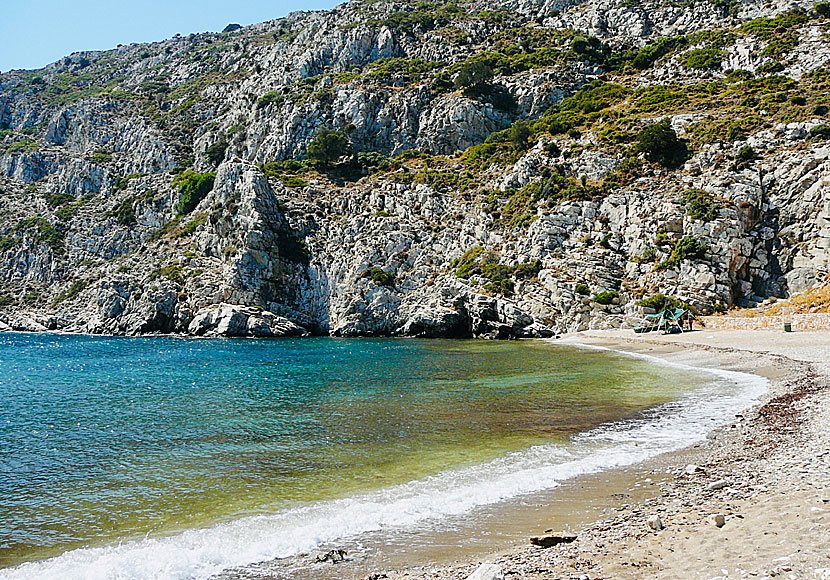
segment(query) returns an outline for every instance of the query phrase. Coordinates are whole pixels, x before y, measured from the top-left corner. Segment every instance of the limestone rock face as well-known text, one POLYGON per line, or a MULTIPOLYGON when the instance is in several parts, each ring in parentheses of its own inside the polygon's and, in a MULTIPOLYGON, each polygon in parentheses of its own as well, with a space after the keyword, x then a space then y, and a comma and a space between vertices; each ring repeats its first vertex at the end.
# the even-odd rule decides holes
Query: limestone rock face
POLYGON ((705 311, 735 305, 750 306, 821 284, 830 268, 830 119, 824 102, 796 103, 809 86, 822 92, 830 51, 825 20, 805 9, 786 49, 740 27, 754 18, 773 18, 801 5, 791 0, 742 2, 733 9, 707 2, 681 6, 655 0, 627 4, 609 0, 468 0, 456 8, 355 0, 329 11, 294 13, 285 18, 221 33, 206 33, 96 53, 76 53, 41 70, 0 75, 0 329, 43 330, 132 335, 166 333, 224 336, 332 335, 515 338, 636 324, 644 313, 639 299, 661 292, 705 311), (632 143, 641 127, 664 116, 691 150, 683 167, 667 169, 647 160, 632 143), (582 89, 612 82, 621 95, 613 107, 592 96, 562 118, 591 118, 577 127, 547 126, 556 106, 582 89), (301 164, 310 143, 324 127, 342 131, 354 151, 329 164, 301 164), (696 108, 691 100, 717 86, 734 95, 744 77, 758 94, 720 110, 718 101, 696 108), (679 44, 650 64, 614 68, 613 61, 671 36, 679 44), (493 66, 485 83, 464 84, 460 70, 482 58, 493 66), (690 190, 706 192, 716 207, 704 217, 692 213, 685 196, 690 190), (689 66, 689 52, 703 49, 717 56, 705 69, 689 66), (521 123, 543 119, 527 143, 521 144, 521 123), (698 251, 687 257, 674 251, 690 241, 698 251))
POLYGON ((307 334, 305 330, 289 320, 256 308, 222 303, 206 307, 196 313, 188 328, 188 332, 196 336, 214 336, 237 337, 245 336, 266 337, 299 336, 307 334))

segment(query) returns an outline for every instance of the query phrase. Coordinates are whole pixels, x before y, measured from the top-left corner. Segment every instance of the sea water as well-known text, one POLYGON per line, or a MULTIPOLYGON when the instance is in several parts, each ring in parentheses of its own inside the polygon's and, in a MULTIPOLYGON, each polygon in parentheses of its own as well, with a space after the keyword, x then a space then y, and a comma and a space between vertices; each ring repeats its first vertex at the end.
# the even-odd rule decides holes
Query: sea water
POLYGON ((570 477, 628 464, 690 444, 746 406, 765 386, 756 379, 727 371, 707 372, 606 351, 532 341, 510 342, 373 339, 190 340, 175 338, 117 338, 39 334, 0 334, 0 579, 34 578, 145 579, 205 578, 229 568, 293 555, 371 532, 441 525, 442 519, 554 487, 570 477))

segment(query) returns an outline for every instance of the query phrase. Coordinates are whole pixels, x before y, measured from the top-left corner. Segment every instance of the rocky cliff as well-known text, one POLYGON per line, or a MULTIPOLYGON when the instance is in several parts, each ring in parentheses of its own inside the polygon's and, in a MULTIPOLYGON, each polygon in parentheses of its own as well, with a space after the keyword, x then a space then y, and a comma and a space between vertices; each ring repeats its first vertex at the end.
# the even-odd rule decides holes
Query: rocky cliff
POLYGON ((356 0, 325 12, 296 13, 272 22, 92 53, 76 53, 39 71, 13 71, 0 76, 0 328, 122 334, 171 333, 266 336, 293 334, 542 337, 559 331, 630 325, 644 309, 674 299, 706 313, 738 305, 746 307, 812 287, 827 275, 830 246, 829 5, 794 2, 544 0, 420 3, 356 0))

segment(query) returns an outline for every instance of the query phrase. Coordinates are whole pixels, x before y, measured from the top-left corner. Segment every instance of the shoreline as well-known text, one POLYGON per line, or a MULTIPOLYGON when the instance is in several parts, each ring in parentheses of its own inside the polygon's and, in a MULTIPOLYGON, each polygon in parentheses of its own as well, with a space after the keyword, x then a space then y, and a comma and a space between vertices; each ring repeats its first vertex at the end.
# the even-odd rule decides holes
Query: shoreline
MULTIPOLYGON (((767 497, 782 466, 781 450, 800 450, 793 456, 802 461, 817 441, 825 476, 816 480, 826 492, 830 487, 830 439, 825 432, 830 422, 830 409, 826 394, 830 368, 821 355, 830 352, 830 333, 790 334, 782 344, 769 348, 769 339, 779 333, 749 332, 755 344, 732 331, 706 331, 674 336, 634 336, 624 331, 602 331, 570 335, 565 340, 548 341, 564 346, 606 349, 645 360, 652 364, 697 369, 723 376, 735 371, 766 377, 767 391, 724 425, 729 414, 718 413, 720 427, 711 432, 708 426, 682 449, 667 450, 641 461, 557 481, 558 486, 484 507, 450 521, 449 532, 404 530, 391 536, 344 543, 351 553, 346 562, 313 564, 315 554, 230 569, 211 577, 217 579, 257 578, 422 579, 431 578, 465 579, 483 562, 495 562, 506 578, 640 578, 647 571, 651 575, 688 563, 681 558, 670 562, 652 561, 656 551, 690 553, 678 538, 673 538, 664 550, 665 539, 675 531, 702 543, 714 533, 737 527, 746 512, 710 503, 723 495, 731 503, 767 497), (577 542, 548 549, 527 546, 527 538, 548 532, 577 533, 577 542), (748 468, 763 488, 753 488, 733 473, 748 468), (660 531, 650 530, 645 521, 658 514, 667 528, 660 531), (710 523, 714 515, 723 515, 726 526, 722 529, 710 523), (701 469, 687 474, 687 464, 699 465, 701 469), (803 408, 797 412, 788 412, 792 402, 803 408), (716 489, 707 489, 710 483, 727 482, 716 489), (393 557, 383 557, 387 542, 393 557), (811 438, 814 431, 820 435, 815 442, 811 438), (743 348, 735 348, 737 338, 743 348)), ((803 489, 780 488, 787 502, 789 491, 798 502, 813 501, 807 516, 830 511, 830 491, 821 496, 819 503, 803 494, 803 489)), ((812 554, 808 562, 816 569, 830 569, 830 537, 820 546, 825 562, 812 554)), ((788 534, 791 545, 803 544, 804 530, 788 534)), ((690 560, 704 559, 708 552, 691 550, 690 560)), ((667 571, 666 578, 692 574, 690 569, 674 574, 667 571)), ((700 577, 713 578, 729 564, 700 577)), ((790 524, 776 516, 776 524, 790 524)), ((787 512, 778 506, 774 514, 787 512)))
MULTIPOLYGON (((822 354, 830 352, 830 332, 793 333, 783 338, 775 331, 704 330, 682 335, 633 335, 628 331, 591 331, 569 335, 563 340, 662 358, 696 358, 715 368, 746 371, 768 377, 769 388, 752 407, 725 426, 713 430, 704 443, 660 455, 632 467, 640 481, 659 481, 656 496, 605 508, 601 518, 586 522, 574 543, 543 549, 521 543, 477 557, 459 559, 451 563, 413 565, 367 574, 364 578, 465 580, 483 562, 496 564, 504 578, 641 578, 647 575, 662 578, 740 578, 775 576, 830 579, 830 401, 830 365, 822 354), (651 530, 646 520, 658 515, 664 528, 651 530)), ((541 526, 533 536, 546 532, 541 526)))

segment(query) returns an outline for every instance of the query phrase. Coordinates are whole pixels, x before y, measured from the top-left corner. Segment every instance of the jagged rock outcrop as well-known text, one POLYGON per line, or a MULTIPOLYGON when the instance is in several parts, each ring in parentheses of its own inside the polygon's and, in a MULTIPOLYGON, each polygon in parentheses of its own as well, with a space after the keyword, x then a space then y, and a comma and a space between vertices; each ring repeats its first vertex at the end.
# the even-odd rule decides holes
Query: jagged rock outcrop
POLYGON ((269 337, 301 336, 308 333, 302 328, 285 318, 277 316, 272 313, 255 308, 221 303, 206 307, 196 313, 188 328, 189 333, 196 336, 213 336, 236 337, 244 336, 269 337))

